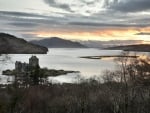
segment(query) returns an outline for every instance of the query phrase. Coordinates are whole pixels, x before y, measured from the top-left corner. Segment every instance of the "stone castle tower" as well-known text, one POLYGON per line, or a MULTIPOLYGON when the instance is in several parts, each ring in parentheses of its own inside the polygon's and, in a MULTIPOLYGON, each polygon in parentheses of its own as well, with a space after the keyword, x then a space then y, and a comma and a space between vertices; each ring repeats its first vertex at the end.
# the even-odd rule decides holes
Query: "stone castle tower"
POLYGON ((29 65, 30 67, 34 67, 39 66, 39 60, 36 56, 32 56, 29 60, 29 65))
POLYGON ((15 65, 15 69, 17 73, 26 73, 30 72, 32 68, 36 68, 34 67, 39 66, 39 60, 36 56, 32 56, 29 60, 29 64, 27 63, 23 63, 19 61, 16 61, 15 65))

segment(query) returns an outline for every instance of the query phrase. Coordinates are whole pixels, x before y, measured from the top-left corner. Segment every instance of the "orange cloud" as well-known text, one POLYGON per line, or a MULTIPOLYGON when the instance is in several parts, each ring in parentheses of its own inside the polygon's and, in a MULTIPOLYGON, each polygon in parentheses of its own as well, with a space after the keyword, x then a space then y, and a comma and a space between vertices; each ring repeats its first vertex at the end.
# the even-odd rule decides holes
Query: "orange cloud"
POLYGON ((68 39, 72 39, 89 40, 141 40, 150 41, 150 38, 146 38, 146 36, 140 36, 136 35, 137 33, 144 32, 150 32, 150 28, 116 28, 104 29, 100 28, 102 29, 90 30, 51 30, 39 31, 32 33, 39 37, 51 37, 55 36, 64 38, 68 39))

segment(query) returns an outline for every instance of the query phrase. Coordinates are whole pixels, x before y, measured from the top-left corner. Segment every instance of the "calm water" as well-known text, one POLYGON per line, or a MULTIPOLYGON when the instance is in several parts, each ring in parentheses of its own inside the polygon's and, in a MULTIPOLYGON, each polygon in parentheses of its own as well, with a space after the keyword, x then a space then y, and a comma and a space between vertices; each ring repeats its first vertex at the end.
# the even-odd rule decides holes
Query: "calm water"
MULTIPOLYGON (((49 77, 49 80, 53 82, 67 82, 69 83, 76 82, 80 76, 81 77, 88 78, 94 76, 101 76, 105 70, 111 70, 115 69, 116 65, 114 61, 111 59, 99 59, 101 60, 93 59, 89 59, 79 58, 82 56, 91 56, 110 55, 120 55, 122 51, 118 50, 108 50, 90 49, 82 49, 76 48, 78 49, 58 48, 52 48, 51 50, 50 48, 48 54, 44 55, 36 55, 39 59, 41 68, 42 67, 46 67, 50 69, 59 69, 68 70, 79 71, 80 73, 71 74, 58 76, 59 77, 49 77)), ((29 54, 11 54, 10 56, 9 54, 10 60, 6 63, 1 63, 0 66, 1 70, 10 69, 14 69, 15 67, 14 63, 17 61, 28 62, 28 59, 33 55, 29 54)), ((11 78, 6 76, 2 76, 1 74, 1 78, 0 83, 3 83, 7 81, 11 81, 13 79, 11 78)), ((141 53, 144 54, 146 53, 141 53)))

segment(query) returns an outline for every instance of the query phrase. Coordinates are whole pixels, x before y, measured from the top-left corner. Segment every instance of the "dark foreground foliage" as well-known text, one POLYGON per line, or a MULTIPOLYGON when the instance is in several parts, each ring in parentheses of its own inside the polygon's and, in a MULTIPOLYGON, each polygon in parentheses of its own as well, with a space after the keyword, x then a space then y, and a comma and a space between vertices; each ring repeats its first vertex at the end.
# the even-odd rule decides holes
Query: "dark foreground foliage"
POLYGON ((114 72, 107 72, 104 76, 104 83, 100 83, 94 80, 83 82, 79 84, 61 84, 63 85, 57 84, 39 84, 39 78, 37 79, 39 72, 35 70, 32 75, 31 80, 32 82, 28 85, 16 84, 14 81, 14 84, 6 86, 4 89, 2 85, 0 88, 0 113, 150 113, 150 58, 142 59, 131 59, 131 61, 127 58, 120 58, 116 60, 119 64, 118 71, 114 72))
POLYGON ((0 113, 149 113, 150 109, 149 107, 150 105, 150 87, 148 86, 138 86, 134 87, 130 86, 131 87, 125 88, 127 87, 123 84, 112 82, 101 84, 94 82, 90 83, 74 84, 53 85, 45 86, 36 85, 38 86, 31 86, 28 88, 15 88, 11 86, 7 86, 9 87, 3 89, 2 87, 0 90, 0 113))

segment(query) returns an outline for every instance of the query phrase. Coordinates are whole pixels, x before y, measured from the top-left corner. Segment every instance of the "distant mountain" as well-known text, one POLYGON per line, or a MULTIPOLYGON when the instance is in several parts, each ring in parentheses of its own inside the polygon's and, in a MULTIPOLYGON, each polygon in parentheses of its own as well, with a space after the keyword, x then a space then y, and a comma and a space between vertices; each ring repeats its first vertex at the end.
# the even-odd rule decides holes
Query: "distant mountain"
POLYGON ((137 51, 146 52, 150 52, 150 44, 139 44, 137 45, 133 45, 121 46, 111 47, 105 49, 118 50, 131 51, 137 51))
POLYGON ((105 48, 117 46, 133 45, 137 44, 140 44, 144 41, 142 40, 115 40, 103 41, 93 40, 90 40, 86 41, 77 41, 80 43, 83 45, 84 45, 91 48, 103 48, 101 49, 105 48))
POLYGON ((12 35, 4 33, 0 33, 0 54, 46 54, 48 50, 46 47, 43 47, 38 45, 32 44, 28 42, 23 39, 18 38, 12 35))
POLYGON ((57 37, 50 37, 52 38, 48 38, 40 40, 32 40, 31 43, 36 44, 47 47, 52 48, 83 48, 87 47, 83 45, 78 42, 74 42, 69 40, 62 39, 57 37))

